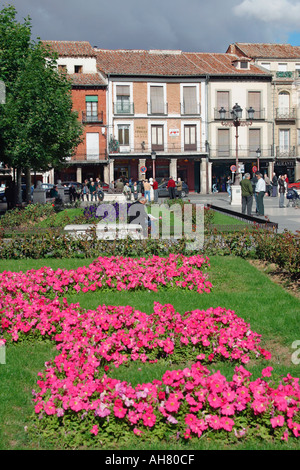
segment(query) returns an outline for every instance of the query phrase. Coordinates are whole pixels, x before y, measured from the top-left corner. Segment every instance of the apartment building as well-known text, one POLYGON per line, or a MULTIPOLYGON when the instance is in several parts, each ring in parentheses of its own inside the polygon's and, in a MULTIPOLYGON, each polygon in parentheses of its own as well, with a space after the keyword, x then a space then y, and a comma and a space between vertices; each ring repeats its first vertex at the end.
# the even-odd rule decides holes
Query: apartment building
POLYGON ((82 143, 77 148, 75 153, 71 158, 67 159, 65 167, 61 170, 52 170, 47 177, 47 182, 55 182, 59 179, 62 181, 76 181, 81 182, 87 179, 99 177, 103 180, 105 171, 108 161, 105 129, 106 119, 106 97, 107 81, 97 69, 96 54, 90 43, 83 41, 42 41, 47 45, 58 55, 57 64, 59 72, 67 74, 72 83, 72 96, 73 108, 78 114, 78 118, 83 125, 82 143))
POLYGON ((300 178, 300 110, 299 106, 300 102, 300 47, 292 46, 288 44, 260 44, 236 43, 230 45, 227 50, 228 53, 233 53, 242 58, 250 58, 252 63, 268 71, 272 74, 272 97, 273 147, 273 159, 270 165, 271 173, 273 170, 278 174, 288 174, 289 179, 292 181, 300 178))
POLYGON ((201 181, 201 163, 206 161, 207 154, 206 103, 206 80, 197 67, 180 51, 148 50, 106 50, 96 49, 98 70, 106 76, 108 81, 107 96, 107 130, 109 165, 109 179, 115 180, 121 177, 136 180, 153 177, 160 179, 171 176, 176 179, 179 177, 188 184, 191 190, 200 191, 201 181))

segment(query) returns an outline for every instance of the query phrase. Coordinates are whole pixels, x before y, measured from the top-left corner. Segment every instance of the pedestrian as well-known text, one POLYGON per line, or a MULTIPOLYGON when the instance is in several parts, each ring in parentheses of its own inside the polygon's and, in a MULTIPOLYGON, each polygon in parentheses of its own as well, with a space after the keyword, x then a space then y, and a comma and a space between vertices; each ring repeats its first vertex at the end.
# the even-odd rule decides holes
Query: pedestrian
POLYGON ((153 186, 154 198, 154 202, 158 202, 158 183, 154 177, 153 182, 153 186))
POLYGON ((96 178, 96 194, 99 201, 103 201, 104 197, 104 194, 101 182, 99 178, 96 178))
POLYGON ((231 189, 232 181, 230 176, 228 176, 226 182, 226 190, 228 194, 229 197, 231 197, 231 189))
POLYGON ((285 207, 284 202, 284 197, 286 190, 285 184, 284 177, 283 175, 279 175, 278 182, 279 200, 279 208, 283 208, 285 207))
POLYGON ((278 179, 275 172, 273 173, 272 182, 272 197, 277 197, 278 181, 278 179))
POLYGON ((266 191, 266 184, 260 172, 256 172, 256 176, 258 180, 256 184, 255 190, 257 198, 257 211, 258 211, 257 215, 260 216, 264 216, 264 198, 266 191))
POLYGON ((131 199, 131 190, 128 182, 126 183, 125 184, 124 189, 123 191, 125 195, 127 200, 130 201, 131 199))
POLYGON ((151 186, 151 185, 148 181, 148 180, 147 178, 144 182, 144 195, 148 200, 149 204, 151 200, 150 196, 151 186))
POLYGON ((128 212, 128 216, 129 224, 133 223, 141 226, 142 228, 144 237, 148 237, 148 232, 152 226, 152 222, 151 218, 148 214, 145 206, 147 202, 147 198, 143 196, 140 198, 131 205, 128 212))
POLYGON ((270 191, 271 187, 270 180, 267 174, 265 172, 264 177, 264 178, 266 185, 266 195, 270 196, 270 191))
POLYGON ((90 197, 91 195, 91 201, 92 201, 97 199, 97 189, 94 181, 92 179, 89 186, 90 197))
POLYGON ((69 195, 70 201, 71 203, 76 201, 76 189, 74 184, 71 184, 71 185, 69 189, 69 195))
POLYGON ((88 180, 85 180, 83 185, 82 192, 82 196, 83 202, 84 200, 89 201, 89 187, 88 180))
POLYGON ((182 182, 180 177, 179 177, 177 182, 177 186, 178 196, 181 200, 182 197, 182 182))
POLYGON ((131 191, 133 195, 134 200, 136 201, 138 200, 138 196, 139 192, 138 185, 136 181, 134 181, 131 187, 131 191))
POLYGON ((250 179, 250 175, 249 173, 245 173, 244 178, 240 183, 242 195, 242 214, 245 214, 247 209, 247 215, 251 216, 252 207, 253 201, 253 188, 250 179))
POLYGON ((256 215, 258 211, 257 200, 256 189, 256 185, 258 180, 254 172, 253 174, 253 178, 252 176, 251 183, 253 188, 253 192, 256 206, 256 215))
POLYGON ((170 177, 168 182, 167 187, 169 194, 169 198, 171 199, 175 199, 175 188, 176 184, 172 177, 170 177))
POLYGON ((124 184, 121 178, 117 181, 117 182, 115 186, 116 192, 119 193, 123 193, 124 185, 124 184))

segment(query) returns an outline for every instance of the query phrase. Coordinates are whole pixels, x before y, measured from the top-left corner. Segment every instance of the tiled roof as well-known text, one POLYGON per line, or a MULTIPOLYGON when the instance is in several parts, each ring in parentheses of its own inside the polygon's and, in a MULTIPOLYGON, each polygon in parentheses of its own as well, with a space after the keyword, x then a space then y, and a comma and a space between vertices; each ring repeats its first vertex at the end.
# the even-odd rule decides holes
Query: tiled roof
POLYGON ((249 69, 240 69, 235 67, 234 62, 238 60, 238 56, 233 54, 211 53, 185 53, 186 57, 187 57, 197 66, 200 73, 207 75, 221 76, 226 75, 232 75, 236 76, 247 75, 259 75, 266 76, 270 73, 263 72, 261 68, 257 67, 250 63, 249 65, 249 69))
POLYGON ((52 50, 62 57, 95 57, 95 51, 88 41, 49 41, 43 40, 45 41, 41 41, 44 45, 48 45, 52 50))
POLYGON ((227 52, 231 52, 239 54, 241 53, 246 56, 254 59, 258 58, 291 59, 300 59, 300 46, 292 46, 289 44, 277 44, 255 43, 236 43, 230 45, 227 50, 227 52))
POLYGON ((79 73, 75 74, 71 74, 67 76, 71 79, 73 85, 78 86, 82 85, 83 86, 101 86, 106 85, 106 81, 102 78, 100 74, 96 73, 97 74, 89 74, 79 73))
POLYGON ((106 74, 117 75, 148 76, 188 76, 211 75, 261 75, 266 76, 268 73, 255 66, 251 65, 249 70, 238 69, 233 65, 233 61, 238 59, 237 55, 204 53, 187 53, 179 51, 156 51, 134 50, 105 50, 97 49, 97 68, 106 74))

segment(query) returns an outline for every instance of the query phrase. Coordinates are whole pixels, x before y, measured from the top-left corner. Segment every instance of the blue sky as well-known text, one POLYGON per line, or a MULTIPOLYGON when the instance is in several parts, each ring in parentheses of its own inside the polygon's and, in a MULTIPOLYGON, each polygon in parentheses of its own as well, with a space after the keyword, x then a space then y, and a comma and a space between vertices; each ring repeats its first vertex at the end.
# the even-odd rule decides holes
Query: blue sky
POLYGON ((229 44, 236 42, 292 43, 300 46, 300 0, 294 0, 150 0, 35 0, 12 0, 5 3, 0 1, 1 8, 8 4, 15 6, 20 23, 27 16, 31 17, 33 39, 40 38, 44 40, 72 40, 89 41, 92 46, 109 49, 178 49, 186 51, 213 52, 225 52, 229 44))

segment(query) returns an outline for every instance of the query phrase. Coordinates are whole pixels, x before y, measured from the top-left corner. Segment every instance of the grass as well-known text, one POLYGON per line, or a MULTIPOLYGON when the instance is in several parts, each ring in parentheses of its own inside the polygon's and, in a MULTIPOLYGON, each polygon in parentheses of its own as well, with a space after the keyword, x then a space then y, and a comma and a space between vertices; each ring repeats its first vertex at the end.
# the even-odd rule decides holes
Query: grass
MULTIPOLYGON (((143 291, 118 293, 110 291, 72 295, 66 295, 68 302, 79 302, 85 309, 95 309, 99 304, 116 305, 130 305, 148 313, 152 312, 153 302, 170 303, 181 313, 198 308, 204 309, 221 306, 232 310, 250 324, 251 329, 262 334, 262 346, 272 352, 272 361, 267 363, 274 368, 274 372, 284 376, 288 373, 296 377, 300 377, 300 366, 292 363, 291 357, 294 351, 291 346, 294 341, 300 339, 299 323, 300 301, 271 280, 268 276, 242 258, 212 256, 209 277, 214 286, 213 291, 209 294, 197 294, 193 292, 181 292, 177 290, 160 291, 156 293, 143 291)), ((31 397, 31 389, 35 386, 38 371, 42 370, 45 362, 55 355, 54 345, 50 342, 33 345, 19 344, 9 345, 6 352, 6 365, 0 365, 0 449, 10 450, 23 449, 48 449, 47 439, 43 439, 39 442, 31 442, 23 428, 29 423, 33 408, 31 397)), ((131 382, 135 384, 161 377, 165 370, 172 368, 178 368, 187 364, 171 364, 167 361, 156 364, 131 364, 126 368, 121 368, 111 371, 114 377, 131 382)), ((41 260, 0 261, 0 270, 26 271, 46 265, 56 269, 60 267, 71 269, 88 264, 93 260, 71 259, 64 260, 49 259, 41 260)), ((218 449, 227 448, 223 442, 218 444, 205 439, 191 447, 178 445, 178 449, 218 449)), ((300 449, 300 444, 272 444, 256 442, 255 449, 282 449, 295 448, 300 449)), ((227 363, 217 363, 212 365, 211 369, 220 370, 227 378, 231 378, 234 366, 227 363)), ((122 444, 121 449, 154 449, 153 444, 134 441, 129 444, 122 444)), ((266 366, 265 361, 247 365, 254 377, 259 376, 262 368, 266 366)), ((168 450, 177 448, 163 442, 159 445, 155 445, 155 449, 168 450)), ((247 449, 249 443, 241 443, 238 448, 247 449)))

